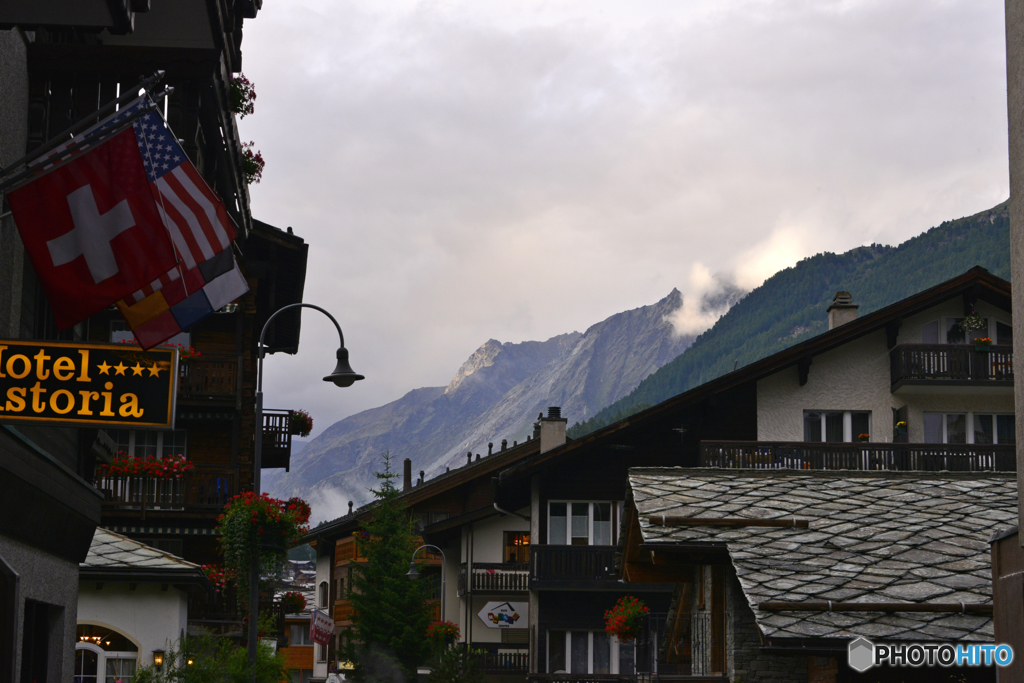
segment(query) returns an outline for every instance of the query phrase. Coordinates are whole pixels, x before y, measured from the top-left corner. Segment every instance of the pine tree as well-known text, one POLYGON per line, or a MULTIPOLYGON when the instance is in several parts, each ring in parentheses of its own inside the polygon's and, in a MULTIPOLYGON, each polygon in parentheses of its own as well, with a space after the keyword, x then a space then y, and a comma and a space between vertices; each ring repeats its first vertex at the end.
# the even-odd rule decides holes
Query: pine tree
POLYGON ((356 537, 358 551, 368 561, 355 567, 349 599, 354 607, 354 640, 349 647, 349 656, 356 666, 355 675, 358 680, 374 679, 376 670, 389 658, 398 663, 408 680, 415 680, 417 667, 428 659, 431 647, 425 636, 429 620, 422 581, 413 581, 406 576, 411 558, 417 546, 407 511, 399 498, 400 492, 394 484, 398 476, 391 468, 391 455, 385 451, 383 472, 375 473, 381 485, 373 492, 377 502, 372 519, 356 537))

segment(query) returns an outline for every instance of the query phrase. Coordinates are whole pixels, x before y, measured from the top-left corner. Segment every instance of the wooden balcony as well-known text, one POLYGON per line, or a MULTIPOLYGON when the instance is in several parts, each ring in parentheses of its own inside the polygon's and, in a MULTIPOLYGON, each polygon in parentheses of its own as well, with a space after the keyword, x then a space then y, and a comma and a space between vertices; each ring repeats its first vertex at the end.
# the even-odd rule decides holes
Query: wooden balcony
POLYGON ((467 567, 465 563, 460 566, 459 584, 458 588, 460 596, 468 590, 472 592, 493 592, 497 593, 524 592, 529 591, 529 564, 497 563, 473 563, 472 570, 472 582, 467 580, 467 567))
POLYGON ((179 399, 191 402, 214 402, 222 404, 226 402, 236 403, 241 393, 242 359, 241 354, 215 354, 211 353, 179 363, 179 374, 178 395, 179 399))
POLYGON ((285 410, 263 409, 263 422, 261 464, 261 469, 272 468, 285 468, 287 472, 290 468, 290 458, 292 437, 291 424, 291 411, 285 410))
POLYGON ((619 576, 615 564, 615 555, 618 550, 617 546, 568 546, 538 545, 531 548, 530 577, 531 585, 536 588, 573 590, 593 589, 598 584, 613 582, 617 584, 619 576))
POLYGON ((96 481, 96 487, 104 496, 103 511, 139 511, 143 520, 148 515, 155 515, 197 512, 208 514, 222 509, 229 499, 238 493, 238 479, 236 470, 228 468, 209 467, 199 465, 184 474, 180 479, 161 479, 144 476, 99 476, 96 481))
POLYGON ((334 604, 333 618, 337 622, 351 622, 353 616, 355 612, 354 606, 347 600, 336 600, 334 604))
POLYGON ((918 385, 931 386, 951 385, 956 386, 1002 386, 1012 388, 1013 376, 1013 354, 1011 345, 994 345, 981 352, 972 345, 938 344, 902 344, 894 347, 890 353, 891 379, 892 392, 902 387, 918 385))
POLYGON ((840 470, 943 471, 1016 471, 1015 445, 949 444, 835 443, 712 441, 703 441, 700 445, 700 467, 768 469, 840 470))

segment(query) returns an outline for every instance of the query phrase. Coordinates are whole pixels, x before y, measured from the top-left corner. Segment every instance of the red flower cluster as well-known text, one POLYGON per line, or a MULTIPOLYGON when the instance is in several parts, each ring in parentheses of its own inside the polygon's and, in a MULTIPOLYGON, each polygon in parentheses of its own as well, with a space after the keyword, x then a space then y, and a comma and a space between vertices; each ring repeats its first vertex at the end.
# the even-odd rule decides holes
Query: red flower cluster
POLYGON ((236 571, 217 565, 202 565, 202 569, 215 588, 217 592, 224 590, 229 583, 235 580, 236 576, 236 571))
POLYGON ((448 620, 440 622, 436 622, 429 625, 426 631, 426 635, 428 639, 437 644, 442 644, 456 641, 460 635, 460 631, 458 625, 448 620))
POLYGON ((619 641, 634 641, 639 634, 642 624, 642 618, 649 613, 649 608, 640 600, 632 596, 623 596, 617 602, 614 608, 605 611, 605 620, 606 632, 617 637, 619 641))
POLYGON ((139 476, 160 479, 181 479, 187 471, 194 469, 194 463, 188 462, 183 454, 165 456, 161 458, 151 456, 136 458, 121 451, 113 459, 111 464, 102 464, 97 466, 96 471, 98 477, 116 477, 139 476))
POLYGON ((262 177, 262 173, 265 166, 265 162, 260 151, 253 151, 255 142, 242 143, 242 169, 248 184, 259 183, 262 177))
POLYGON ((306 600, 303 594, 295 591, 290 591, 285 593, 281 596, 281 600, 285 613, 290 614, 295 614, 300 613, 306 609, 306 600))
POLYGON ((292 498, 287 501, 273 498, 265 493, 258 495, 250 490, 233 497, 225 507, 224 513, 218 517, 218 531, 225 536, 230 517, 246 519, 261 537, 268 531, 278 531, 285 536, 288 542, 297 543, 300 537, 308 533, 308 523, 311 511, 307 503, 300 498, 292 498))
POLYGON ((311 416, 305 410, 296 410, 290 412, 290 429, 291 433, 304 437, 309 435, 313 427, 313 421, 311 416))

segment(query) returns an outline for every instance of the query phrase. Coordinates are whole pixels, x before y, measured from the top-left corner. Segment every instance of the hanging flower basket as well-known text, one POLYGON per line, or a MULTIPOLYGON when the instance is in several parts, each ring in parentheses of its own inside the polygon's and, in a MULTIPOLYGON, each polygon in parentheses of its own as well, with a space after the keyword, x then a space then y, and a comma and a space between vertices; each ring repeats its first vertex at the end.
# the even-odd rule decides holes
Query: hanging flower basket
POLYGON ((290 411, 289 420, 289 425, 290 433, 302 437, 307 437, 311 432, 313 425, 313 421, 309 413, 303 410, 290 411))
POLYGON ((987 321, 976 313, 973 310, 971 313, 963 318, 960 323, 960 327, 962 331, 968 334, 973 331, 986 328, 987 326, 987 321))
POLYGON ((295 591, 290 591, 283 594, 281 598, 282 607, 286 614, 297 614, 303 612, 306 607, 306 600, 303 594, 295 591))
POLYGON ((458 625, 450 621, 446 621, 436 622, 429 625, 426 631, 427 638, 435 647, 439 648, 453 643, 460 637, 460 631, 458 625))
POLYGON ((235 581, 235 572, 220 565, 202 565, 202 569, 204 573, 214 586, 215 592, 220 592, 226 589, 229 583, 235 581))
POLYGON ((253 559, 258 560, 262 577, 277 580, 287 559, 287 547, 298 542, 299 538, 308 532, 310 508, 303 500, 296 498, 285 500, 275 499, 266 494, 258 495, 251 491, 235 496, 225 507, 224 513, 218 518, 217 530, 220 534, 226 567, 235 572, 238 585, 239 604, 243 607, 249 592, 248 580, 253 559))
POLYGON ((636 639, 642 630, 644 619, 649 613, 649 608, 640 600, 632 596, 622 596, 613 608, 605 611, 605 620, 606 632, 614 636, 621 642, 632 641, 636 639))

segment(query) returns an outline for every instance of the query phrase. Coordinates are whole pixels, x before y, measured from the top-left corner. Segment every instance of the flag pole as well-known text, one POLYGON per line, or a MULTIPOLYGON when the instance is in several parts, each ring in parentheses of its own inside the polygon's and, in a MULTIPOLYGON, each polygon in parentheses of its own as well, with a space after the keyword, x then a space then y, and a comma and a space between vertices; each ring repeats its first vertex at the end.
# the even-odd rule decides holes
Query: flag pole
POLYGON ((40 157, 64 143, 67 139, 93 122, 115 111, 117 107, 139 97, 138 92, 141 89, 147 90, 162 79, 166 72, 158 69, 153 75, 143 80, 135 87, 96 111, 87 115, 56 135, 39 147, 6 167, 0 167, 0 176, 8 175, 11 171, 40 157))

